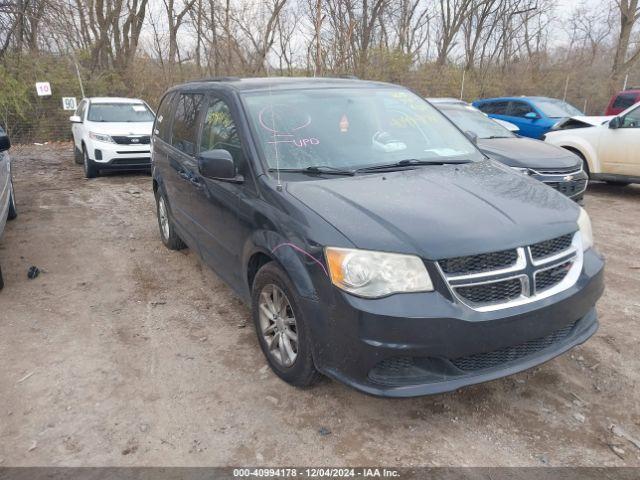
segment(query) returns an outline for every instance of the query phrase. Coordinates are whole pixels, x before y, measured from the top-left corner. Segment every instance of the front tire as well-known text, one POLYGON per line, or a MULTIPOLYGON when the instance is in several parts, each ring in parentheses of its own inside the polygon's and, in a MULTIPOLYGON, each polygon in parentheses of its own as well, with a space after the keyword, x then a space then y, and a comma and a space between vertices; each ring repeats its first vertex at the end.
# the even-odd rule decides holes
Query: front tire
POLYGON ((285 272, 274 261, 264 265, 257 273, 252 287, 252 315, 261 348, 273 372, 286 382, 297 387, 309 387, 321 377, 315 367, 312 355, 312 342, 310 330, 303 313, 299 306, 298 297, 292 284, 285 272))
POLYGON ((78 149, 74 142, 74 162, 77 164, 83 164, 83 154, 82 150, 78 149))
POLYGON ((99 173, 96 163, 90 159, 86 148, 83 148, 83 161, 85 177, 89 179, 97 177, 99 173))
POLYGON ((182 240, 175 231, 175 227, 171 219, 167 205, 166 197, 162 192, 158 191, 156 195, 157 216, 161 239, 164 245, 171 250, 180 250, 185 248, 186 246, 182 240))
POLYGON ((18 214, 16 205, 15 200, 15 195, 13 185, 13 181, 14 180, 10 179, 9 188, 9 200, 8 219, 11 220, 17 218, 18 214))

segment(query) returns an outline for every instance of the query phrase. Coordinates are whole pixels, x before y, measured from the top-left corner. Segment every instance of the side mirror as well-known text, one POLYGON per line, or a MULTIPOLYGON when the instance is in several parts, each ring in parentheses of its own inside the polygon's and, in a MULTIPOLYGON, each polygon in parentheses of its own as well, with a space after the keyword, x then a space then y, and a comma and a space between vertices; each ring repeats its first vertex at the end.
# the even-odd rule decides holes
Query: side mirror
POLYGON ((464 132, 464 134, 472 143, 477 144, 478 138, 479 138, 477 134, 475 132, 468 130, 464 132))
POLYGON ((3 152, 10 149, 11 145, 10 140, 8 136, 4 133, 3 133, 1 134, 0 135, 0 152, 3 152))
POLYGON ((82 120, 80 116, 76 115, 73 115, 69 117, 69 121, 72 123, 82 123, 82 120))
POLYGON ((620 117, 615 117, 610 120, 608 125, 610 129, 616 129, 620 128, 622 122, 620 117))
POLYGON ((198 166, 201 175, 207 178, 231 181, 242 181, 241 177, 237 177, 234 161, 229 151, 222 149, 215 149, 202 152, 197 156, 198 166))
POLYGON ((534 120, 539 118, 539 116, 537 113, 533 112, 527 112, 524 117, 528 119, 530 119, 534 120))

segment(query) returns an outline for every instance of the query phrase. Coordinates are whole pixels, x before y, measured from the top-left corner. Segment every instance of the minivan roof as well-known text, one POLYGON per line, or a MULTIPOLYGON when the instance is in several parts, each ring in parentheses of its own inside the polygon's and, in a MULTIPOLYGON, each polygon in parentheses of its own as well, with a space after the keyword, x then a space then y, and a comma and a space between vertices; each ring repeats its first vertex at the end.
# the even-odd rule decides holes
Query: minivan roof
POLYGON ((224 77, 218 78, 197 80, 172 87, 169 91, 178 90, 205 90, 213 86, 231 89, 238 91, 288 90, 290 89, 321 88, 352 87, 364 88, 381 87, 379 86, 402 88, 395 85, 383 82, 367 81, 351 78, 306 77, 275 77, 245 78, 224 77))

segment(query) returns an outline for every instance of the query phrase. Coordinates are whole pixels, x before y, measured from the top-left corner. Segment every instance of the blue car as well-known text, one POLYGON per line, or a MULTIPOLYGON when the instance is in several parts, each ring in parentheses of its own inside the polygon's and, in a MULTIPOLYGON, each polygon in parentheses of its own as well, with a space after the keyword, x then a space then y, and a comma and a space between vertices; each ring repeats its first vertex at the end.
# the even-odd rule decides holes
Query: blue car
POLYGON ((519 127, 519 134, 530 138, 541 139, 560 119, 584 114, 579 110, 565 101, 547 97, 506 97, 477 100, 471 104, 490 117, 510 122, 519 127))

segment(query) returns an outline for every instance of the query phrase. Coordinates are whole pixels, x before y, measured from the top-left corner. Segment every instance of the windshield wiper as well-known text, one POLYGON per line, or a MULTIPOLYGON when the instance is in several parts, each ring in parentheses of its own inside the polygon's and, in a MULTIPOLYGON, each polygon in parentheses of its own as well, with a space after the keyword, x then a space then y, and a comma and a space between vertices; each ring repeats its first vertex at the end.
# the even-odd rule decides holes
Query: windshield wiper
MULTIPOLYGON (((319 165, 317 166, 311 166, 304 168, 296 169, 286 168, 282 168, 278 170, 281 172, 286 172, 305 173, 317 175, 319 174, 328 175, 344 175, 353 176, 356 172, 352 170, 338 168, 325 165, 319 165)), ((275 173, 278 169, 272 168, 268 170, 275 173)))
POLYGON ((364 172, 386 170, 391 170, 417 166, 430 165, 458 164, 469 163, 469 160, 435 160, 405 159, 394 163, 375 165, 367 167, 363 167, 356 170, 356 172, 364 172))

